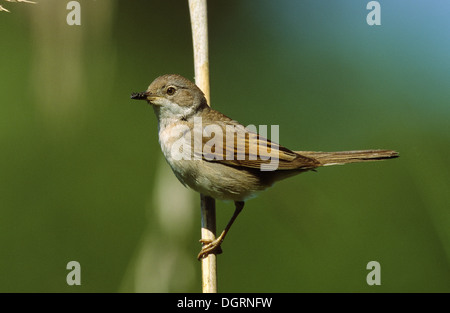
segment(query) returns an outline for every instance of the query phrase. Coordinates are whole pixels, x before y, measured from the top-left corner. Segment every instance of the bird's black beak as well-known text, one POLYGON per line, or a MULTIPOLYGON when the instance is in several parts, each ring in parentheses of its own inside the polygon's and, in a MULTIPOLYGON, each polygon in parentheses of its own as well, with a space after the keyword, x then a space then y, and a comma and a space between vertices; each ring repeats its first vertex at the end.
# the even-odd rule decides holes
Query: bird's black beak
POLYGON ((138 93, 132 93, 131 95, 131 99, 140 100, 147 100, 147 94, 148 96, 147 92, 140 92, 138 93))

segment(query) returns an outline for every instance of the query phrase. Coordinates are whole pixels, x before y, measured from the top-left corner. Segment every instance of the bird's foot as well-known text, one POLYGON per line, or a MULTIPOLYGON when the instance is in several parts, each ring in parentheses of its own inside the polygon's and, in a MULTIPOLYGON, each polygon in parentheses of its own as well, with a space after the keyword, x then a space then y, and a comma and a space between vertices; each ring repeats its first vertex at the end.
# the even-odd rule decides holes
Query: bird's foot
POLYGON ((213 240, 207 239, 202 239, 198 240, 203 244, 203 246, 200 252, 197 257, 199 261, 200 260, 206 257, 210 254, 220 254, 222 253, 221 244, 223 240, 222 236, 219 236, 219 237, 213 240))

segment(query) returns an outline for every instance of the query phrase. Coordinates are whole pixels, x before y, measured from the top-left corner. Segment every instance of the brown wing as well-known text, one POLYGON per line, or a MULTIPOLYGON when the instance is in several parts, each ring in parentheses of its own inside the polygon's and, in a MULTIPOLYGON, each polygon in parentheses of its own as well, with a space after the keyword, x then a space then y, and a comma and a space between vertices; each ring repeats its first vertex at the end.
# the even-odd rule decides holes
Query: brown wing
POLYGON ((194 131, 194 144, 196 157, 200 157, 205 160, 213 162, 218 162, 232 166, 261 169, 265 166, 277 166, 269 170, 280 170, 311 169, 321 165, 319 162, 313 158, 303 156, 265 138, 245 128, 237 122, 216 111, 211 109, 210 113, 218 116, 213 116, 214 123, 203 123, 201 128, 203 132, 202 136, 194 131), (198 148, 202 146, 202 151, 198 148))

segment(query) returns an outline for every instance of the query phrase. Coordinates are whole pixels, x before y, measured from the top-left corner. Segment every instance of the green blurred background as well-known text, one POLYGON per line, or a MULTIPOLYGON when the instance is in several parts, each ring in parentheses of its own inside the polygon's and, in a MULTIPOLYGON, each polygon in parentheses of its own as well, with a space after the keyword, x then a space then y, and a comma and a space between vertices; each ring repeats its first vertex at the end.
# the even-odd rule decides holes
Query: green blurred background
MULTIPOLYGON (((367 26, 367 1, 306 1, 218 0, 208 2, 212 106, 244 124, 280 124, 280 143, 293 149, 322 151, 381 148, 396 149, 402 157, 391 161, 326 168, 283 181, 249 202, 223 245, 224 254, 218 257, 219 292, 450 292, 450 185, 448 157, 450 152, 450 4, 447 0, 421 1, 381 1, 381 26, 367 26), (381 263, 381 286, 367 286, 367 264, 371 260, 381 263)), ((199 195, 179 185, 162 157, 158 143, 154 113, 149 106, 129 99, 130 92, 143 91, 156 76, 174 72, 193 79, 193 58, 190 23, 187 1, 105 1, 81 0, 81 26, 68 26, 66 0, 40 0, 38 4, 0 2, 10 13, 0 11, 0 101, 0 292, 201 292, 200 263, 195 259, 199 249, 200 226, 199 195), (67 263, 74 260, 81 264, 81 286, 66 285, 67 263)), ((233 212, 233 203, 217 202, 218 228, 222 229, 233 212)))

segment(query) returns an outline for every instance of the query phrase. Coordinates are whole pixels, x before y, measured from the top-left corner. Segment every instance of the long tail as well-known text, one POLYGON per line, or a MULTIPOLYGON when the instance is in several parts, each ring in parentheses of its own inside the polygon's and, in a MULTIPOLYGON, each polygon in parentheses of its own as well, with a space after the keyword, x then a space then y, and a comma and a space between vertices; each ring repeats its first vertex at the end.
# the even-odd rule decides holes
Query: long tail
POLYGON ((352 151, 326 152, 304 151, 296 151, 294 152, 304 156, 313 158, 320 162, 321 166, 325 166, 342 164, 373 161, 395 158, 399 156, 398 152, 391 150, 356 150, 352 151))

